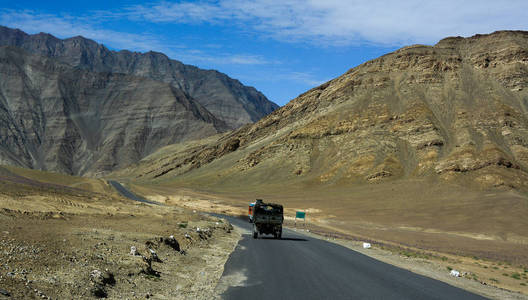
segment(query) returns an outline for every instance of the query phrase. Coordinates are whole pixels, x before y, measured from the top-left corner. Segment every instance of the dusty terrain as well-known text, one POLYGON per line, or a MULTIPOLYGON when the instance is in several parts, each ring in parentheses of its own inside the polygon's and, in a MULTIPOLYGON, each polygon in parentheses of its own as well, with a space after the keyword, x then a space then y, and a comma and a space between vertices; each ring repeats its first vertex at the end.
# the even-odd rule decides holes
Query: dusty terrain
MULTIPOLYGON (((271 189, 254 194, 216 193, 160 185, 130 185, 133 190, 149 199, 190 209, 235 215, 247 215, 247 204, 256 197, 284 204, 287 227, 295 228, 294 218, 296 209, 307 211, 307 226, 297 220, 297 229, 307 229, 323 238, 341 243, 355 250, 361 249, 359 242, 371 242, 376 250, 364 253, 381 260, 401 267, 472 291, 496 299, 521 299, 528 297, 528 246, 526 242, 527 230, 522 217, 524 210, 518 211, 526 202, 526 198, 511 192, 490 195, 478 194, 472 200, 459 190, 466 198, 457 206, 440 206, 435 202, 443 199, 434 197, 431 206, 424 206, 432 200, 415 196, 406 188, 406 196, 415 198, 415 204, 420 204, 416 210, 401 206, 406 198, 396 192, 398 186, 392 185, 387 187, 377 186, 379 194, 390 193, 401 202, 389 203, 369 189, 363 192, 359 189, 338 195, 336 190, 324 192, 293 190, 289 193, 278 189, 271 189), (507 217, 501 216, 500 211, 475 209, 485 201, 495 202, 503 200, 505 209, 509 209, 507 217), (353 207, 347 199, 352 193, 358 198, 365 198, 366 203, 353 207), (449 269, 456 269, 464 274, 464 281, 449 277, 449 269), (478 289, 492 287, 484 294, 478 289), (441 210, 460 212, 449 215, 441 210), (377 206, 376 215, 368 212, 377 206), (514 291, 513 295, 501 290, 514 291), (435 212, 432 207, 439 207, 435 212)), ((431 191, 440 194, 441 190, 431 191)), ((416 191, 425 193, 424 189, 416 191)))
POLYGON ((112 299, 170 299, 211 298, 214 294, 214 288, 222 273, 224 264, 240 236, 231 226, 221 220, 181 208, 143 204, 119 197, 102 180, 78 178, 58 174, 11 168, 0 168, 0 293, 11 295, 11 299, 75 299, 101 297, 105 296, 112 299), (131 255, 131 247, 136 247, 136 255, 131 255), (29 178, 46 178, 46 181, 37 181, 29 178))

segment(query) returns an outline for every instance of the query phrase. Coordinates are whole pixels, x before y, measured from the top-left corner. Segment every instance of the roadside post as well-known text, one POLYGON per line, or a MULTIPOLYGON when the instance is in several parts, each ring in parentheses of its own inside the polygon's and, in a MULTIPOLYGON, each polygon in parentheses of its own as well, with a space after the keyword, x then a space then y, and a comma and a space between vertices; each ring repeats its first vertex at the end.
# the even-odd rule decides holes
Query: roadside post
POLYGON ((295 229, 296 227, 296 223, 297 219, 302 219, 304 222, 304 227, 306 230, 306 212, 302 211, 296 211, 295 220, 294 225, 295 223, 295 229))

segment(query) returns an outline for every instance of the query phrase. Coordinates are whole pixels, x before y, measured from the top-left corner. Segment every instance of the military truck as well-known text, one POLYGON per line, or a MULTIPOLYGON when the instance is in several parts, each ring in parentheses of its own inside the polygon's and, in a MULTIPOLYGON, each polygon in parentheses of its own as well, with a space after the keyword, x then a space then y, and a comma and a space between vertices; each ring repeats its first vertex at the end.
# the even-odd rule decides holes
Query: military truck
POLYGON ((284 220, 283 213, 283 206, 278 204, 270 203, 265 203, 262 201, 256 201, 254 205, 252 210, 253 232, 253 238, 257 239, 259 234, 272 234, 276 238, 281 238, 282 234, 282 225, 284 220))

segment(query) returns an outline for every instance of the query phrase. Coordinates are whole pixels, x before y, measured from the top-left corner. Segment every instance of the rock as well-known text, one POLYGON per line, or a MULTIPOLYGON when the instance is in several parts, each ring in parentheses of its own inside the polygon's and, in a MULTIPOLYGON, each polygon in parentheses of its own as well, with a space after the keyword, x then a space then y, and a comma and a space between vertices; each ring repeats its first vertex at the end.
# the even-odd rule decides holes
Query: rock
POLYGON ((109 295, 108 294, 104 286, 95 284, 93 288, 92 286, 91 292, 95 297, 100 298, 105 298, 109 295))
POLYGON ((111 285, 111 286, 115 285, 116 281, 114 276, 113 273, 106 270, 103 274, 102 279, 102 283, 105 285, 111 285))
POLYGON ((152 268, 152 258, 148 258, 144 256, 142 256, 143 260, 146 264, 146 266, 144 266, 143 270, 142 270, 139 272, 150 276, 160 277, 160 273, 152 268))
POLYGON ((157 262, 162 262, 161 259, 160 259, 155 251, 155 250, 148 248, 150 249, 148 249, 151 255, 151 257, 152 261, 157 262))
POLYGON ((9 297, 11 296, 9 292, 7 290, 1 289, 0 290, 0 295, 7 296, 5 297, 9 297))
POLYGON ((169 238, 166 238, 164 239, 164 243, 176 251, 181 251, 180 246, 178 242, 172 234, 169 238))
POLYGON ((102 298, 107 298, 107 293, 106 286, 109 285, 113 286, 116 282, 115 278, 113 274, 106 269, 104 273, 96 269, 90 273, 90 278, 93 285, 91 292, 95 297, 102 298))
POLYGON ((99 281, 102 276, 102 272, 96 269, 94 270, 90 273, 91 280, 92 279, 94 281, 99 281))
POLYGON ((200 239, 205 240, 211 237, 212 236, 212 232, 209 228, 201 229, 198 228, 197 231, 199 235, 200 239))

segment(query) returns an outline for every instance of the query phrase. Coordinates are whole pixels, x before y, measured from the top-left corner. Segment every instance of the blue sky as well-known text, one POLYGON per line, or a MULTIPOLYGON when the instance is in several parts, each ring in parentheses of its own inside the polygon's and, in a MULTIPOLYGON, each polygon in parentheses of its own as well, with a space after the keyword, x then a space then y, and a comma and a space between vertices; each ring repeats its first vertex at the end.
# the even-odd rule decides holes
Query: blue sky
POLYGON ((0 1, 0 24, 20 29, 30 33, 47 32, 62 38, 80 35, 93 39, 115 50, 126 49, 143 52, 151 50, 165 53, 171 58, 207 69, 216 69, 260 90, 271 100, 282 105, 309 89, 327 81, 366 61, 409 44, 434 44, 441 38, 449 36, 466 36, 506 29, 528 30, 528 1, 472 1, 447 0, 441 1, 344 1, 331 0, 309 1, 289 0, 139 1, 0 1))

